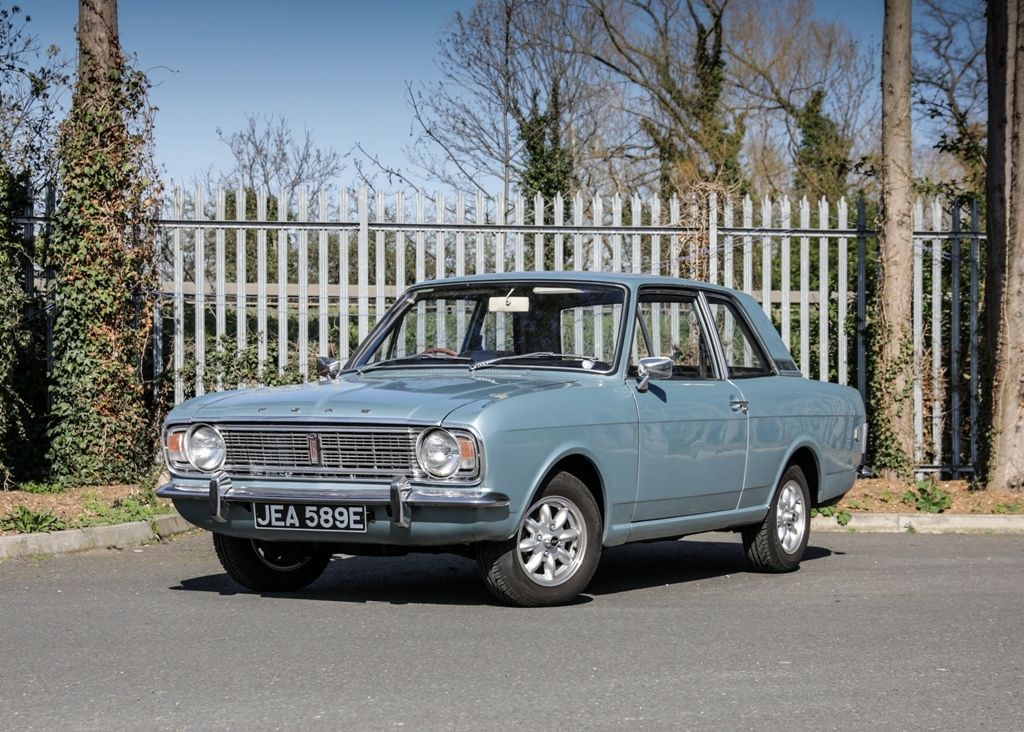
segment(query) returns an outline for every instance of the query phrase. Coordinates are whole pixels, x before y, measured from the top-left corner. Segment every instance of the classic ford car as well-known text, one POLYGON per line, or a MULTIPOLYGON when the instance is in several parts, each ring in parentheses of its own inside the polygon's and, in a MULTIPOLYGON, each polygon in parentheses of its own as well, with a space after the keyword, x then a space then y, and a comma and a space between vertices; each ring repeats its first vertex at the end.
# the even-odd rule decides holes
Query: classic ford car
POLYGON ((510 273, 425 282, 408 289, 345 365, 321 358, 319 383, 213 393, 182 403, 167 418, 162 438, 171 481, 159 489, 191 523, 210 531, 223 568, 239 584, 256 591, 294 591, 318 579, 334 553, 462 551, 475 556, 487 587, 502 601, 526 606, 568 603, 587 587, 604 547, 713 530, 739 530, 752 567, 765 572, 796 570, 808 543, 810 508, 834 503, 852 486, 866 443, 865 410, 856 390, 803 378, 769 319, 752 297, 701 282, 656 277, 589 273, 510 273))

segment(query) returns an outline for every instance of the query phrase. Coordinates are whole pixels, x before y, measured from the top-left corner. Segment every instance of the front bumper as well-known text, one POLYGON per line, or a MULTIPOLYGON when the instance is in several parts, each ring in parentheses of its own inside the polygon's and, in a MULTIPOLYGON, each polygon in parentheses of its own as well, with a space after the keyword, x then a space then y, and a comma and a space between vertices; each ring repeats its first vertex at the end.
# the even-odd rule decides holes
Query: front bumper
POLYGON ((235 485, 228 476, 221 473, 212 477, 206 485, 194 482, 172 481, 159 487, 156 492, 158 496, 176 501, 207 501, 210 515, 215 522, 225 523, 231 503, 352 504, 387 507, 391 522, 398 527, 407 528, 412 522, 412 507, 460 509, 507 509, 511 501, 507 495, 487 490, 421 487, 413 487, 406 476, 396 476, 386 488, 376 488, 338 486, 295 489, 266 485, 235 485))

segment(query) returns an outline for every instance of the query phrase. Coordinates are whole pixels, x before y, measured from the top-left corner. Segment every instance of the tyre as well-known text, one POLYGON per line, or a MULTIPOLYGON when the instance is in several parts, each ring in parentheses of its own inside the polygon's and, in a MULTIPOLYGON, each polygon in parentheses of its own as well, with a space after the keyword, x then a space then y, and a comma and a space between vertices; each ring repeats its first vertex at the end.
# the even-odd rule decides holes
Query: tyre
POLYGON ((597 566, 602 547, 603 527, 600 512, 592 494, 581 481, 569 473, 561 472, 551 478, 537 500, 527 509, 513 537, 503 542, 490 542, 477 546, 477 559, 482 576, 489 590, 502 602, 525 607, 561 605, 573 601, 587 586, 597 566))
POLYGON ((784 473, 766 516, 761 524, 746 527, 741 531, 747 557, 757 571, 777 573, 793 571, 798 568, 808 542, 810 530, 810 497, 806 479, 799 466, 791 466, 784 473))
POLYGON ((330 561, 331 553, 318 549, 315 544, 292 542, 270 542, 253 539, 239 538, 213 533, 213 541, 217 556, 228 575, 239 584, 251 590, 276 592, 300 590, 320 577, 330 561))

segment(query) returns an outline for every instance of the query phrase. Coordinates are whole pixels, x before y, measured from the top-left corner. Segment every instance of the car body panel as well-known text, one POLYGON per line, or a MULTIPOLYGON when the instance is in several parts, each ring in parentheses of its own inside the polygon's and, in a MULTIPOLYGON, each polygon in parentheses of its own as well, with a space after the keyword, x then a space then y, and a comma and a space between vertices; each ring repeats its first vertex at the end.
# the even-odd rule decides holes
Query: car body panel
MULTIPOLYGON (((638 392, 637 378, 628 376, 625 350, 605 374, 557 364, 501 364, 469 371, 467 364, 418 364, 355 371, 372 333, 337 379, 299 386, 249 389, 211 394, 179 404, 167 418, 167 426, 198 424, 269 423, 315 429, 317 425, 406 425, 420 429, 432 425, 470 430, 480 442, 483 469, 479 479, 463 485, 409 474, 412 486, 440 487, 452 495, 453 506, 411 505, 411 525, 399 526, 390 506, 378 503, 365 535, 331 535, 330 540, 413 547, 502 540, 514 534, 522 516, 558 463, 586 464, 595 477, 590 486, 604 512, 604 545, 748 525, 763 520, 783 470, 794 456, 810 454, 818 471, 811 502, 832 500, 851 488, 861 457, 859 435, 865 420, 860 394, 847 387, 801 378, 787 349, 758 304, 749 296, 707 283, 656 277, 591 273, 512 273, 429 282, 411 288, 415 291, 457 284, 486 282, 603 283, 624 285, 629 295, 618 343, 631 343, 636 325, 632 314, 641 285, 719 294, 735 302, 772 360, 773 374, 744 380, 650 381, 648 392, 638 392), (509 498, 502 508, 459 507, 459 495, 488 490, 509 498), (746 414, 729 408, 734 396, 749 403, 746 414)), ((324 535, 306 530, 258 530, 252 526, 251 504, 230 500, 231 488, 221 489, 228 504, 223 522, 214 518, 204 500, 174 499, 179 511, 192 523, 217 532, 275 540, 323 541, 324 535)), ((381 497, 394 476, 337 480, 265 476, 227 476, 234 486, 275 486, 302 503, 304 493, 345 485, 346 491, 381 497)), ((172 472, 172 482, 201 492, 216 476, 172 472)), ((389 314, 377 327, 389 327, 389 314)))
POLYGON ((736 508, 743 488, 747 445, 747 415, 730 408, 730 400, 743 398, 741 392, 727 380, 686 381, 663 380, 651 383, 647 392, 634 392, 639 418, 639 470, 637 503, 632 517, 635 522, 725 511, 736 508))

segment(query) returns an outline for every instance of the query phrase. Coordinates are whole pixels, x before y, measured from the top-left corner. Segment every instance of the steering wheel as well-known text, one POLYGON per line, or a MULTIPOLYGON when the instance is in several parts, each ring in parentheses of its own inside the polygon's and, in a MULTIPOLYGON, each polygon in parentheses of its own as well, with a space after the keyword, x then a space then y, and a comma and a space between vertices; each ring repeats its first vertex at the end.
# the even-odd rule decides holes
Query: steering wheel
POLYGON ((448 348, 442 347, 431 347, 421 352, 424 354, 442 354, 450 356, 459 356, 458 352, 448 348))

